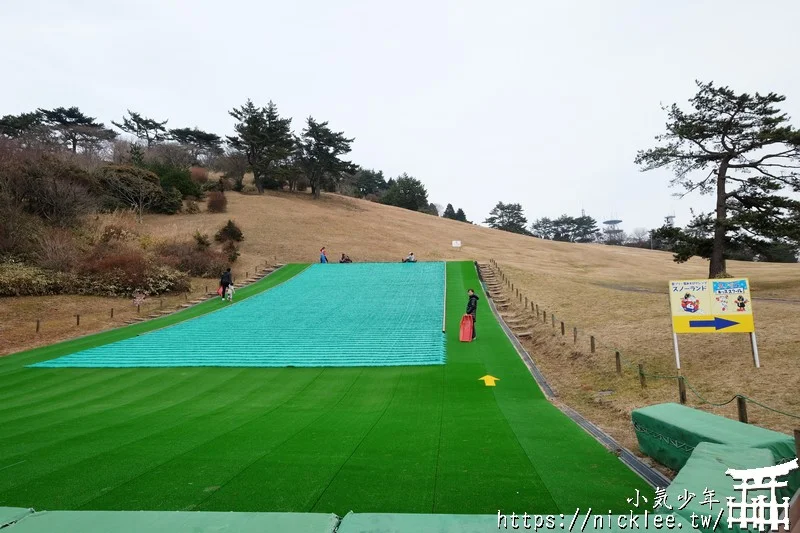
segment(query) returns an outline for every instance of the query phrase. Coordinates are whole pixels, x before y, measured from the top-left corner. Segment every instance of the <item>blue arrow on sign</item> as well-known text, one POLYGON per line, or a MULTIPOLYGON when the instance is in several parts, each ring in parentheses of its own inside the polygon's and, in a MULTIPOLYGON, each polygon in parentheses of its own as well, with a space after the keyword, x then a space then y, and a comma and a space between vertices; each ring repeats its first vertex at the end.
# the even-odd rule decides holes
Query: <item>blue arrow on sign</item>
POLYGON ((740 324, 738 322, 718 317, 714 317, 714 320, 695 320, 689 321, 690 328, 709 328, 713 327, 716 331, 740 324))

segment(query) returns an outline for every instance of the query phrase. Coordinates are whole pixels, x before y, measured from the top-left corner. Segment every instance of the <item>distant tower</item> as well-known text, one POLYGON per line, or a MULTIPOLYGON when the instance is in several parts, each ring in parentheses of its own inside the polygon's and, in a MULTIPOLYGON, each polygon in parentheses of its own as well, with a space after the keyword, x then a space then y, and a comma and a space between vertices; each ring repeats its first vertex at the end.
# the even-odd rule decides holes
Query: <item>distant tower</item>
POLYGON ((674 225, 674 219, 676 218, 674 214, 673 215, 669 215, 665 217, 665 225, 668 227, 673 227, 674 225))
POLYGON ((616 219, 611 219, 603 222, 604 226, 603 232, 605 235, 605 239, 607 243, 618 243, 622 240, 621 236, 624 231, 618 227, 622 222, 622 220, 616 219))

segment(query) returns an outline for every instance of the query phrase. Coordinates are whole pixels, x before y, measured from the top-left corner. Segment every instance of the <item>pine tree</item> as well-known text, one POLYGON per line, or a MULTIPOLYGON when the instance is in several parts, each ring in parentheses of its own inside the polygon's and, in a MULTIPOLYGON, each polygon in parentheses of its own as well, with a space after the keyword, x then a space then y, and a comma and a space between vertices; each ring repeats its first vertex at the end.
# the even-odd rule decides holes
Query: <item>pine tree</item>
POLYGON ((404 173, 394 181, 395 182, 382 198, 381 202, 387 205, 391 205, 414 211, 421 211, 438 214, 435 207, 431 208, 428 199, 428 193, 421 181, 404 173))
POLYGON ((87 116, 77 107, 64 108, 59 107, 51 110, 39 109, 38 111, 42 116, 43 123, 55 133, 60 141, 73 153, 77 153, 79 147, 86 151, 97 150, 103 142, 111 141, 118 136, 115 132, 105 127, 103 123, 98 123, 94 117, 87 116))
POLYGON ((125 132, 134 135, 140 140, 145 142, 146 147, 151 148, 149 147, 171 139, 170 134, 165 126, 169 120, 160 121, 145 117, 138 113, 127 110, 128 116, 123 118, 122 123, 112 122, 113 125, 125 132))
POLYGON ((318 198, 326 184, 335 179, 342 173, 354 173, 357 167, 349 161, 340 158, 351 151, 351 145, 354 139, 345 137, 343 132, 335 132, 328 127, 328 122, 318 122, 312 117, 308 117, 306 126, 300 138, 296 140, 298 159, 301 166, 305 172, 314 198, 318 198))
POLYGON ((489 217, 485 221, 490 227, 514 233, 529 235, 527 228, 527 220, 523 214, 522 206, 518 203, 506 204, 499 202, 492 210, 489 217))
POLYGON ((266 108, 257 108, 249 98, 243 106, 228 113, 238 121, 234 128, 237 135, 227 137, 231 147, 247 156, 248 163, 254 174, 255 183, 260 193, 267 187, 272 188, 278 188, 282 182, 277 179, 281 173, 276 167, 291 155, 295 145, 291 130, 291 118, 280 118, 276 105, 271 100, 266 108))
POLYGON ((208 159, 215 155, 222 155, 222 138, 215 134, 201 130, 194 128, 183 128, 171 129, 169 132, 172 139, 188 148, 192 158, 196 161, 202 158, 208 159))
POLYGON ((446 207, 442 216, 444 218, 456 220, 456 212, 454 209, 452 204, 448 203, 446 207))
POLYGON ((369 169, 360 168, 355 175, 355 184, 359 197, 364 198, 370 195, 377 195, 387 190, 388 186, 382 172, 369 169))
POLYGON ((725 275, 727 252, 734 246, 756 247, 775 240, 800 241, 800 202, 780 192, 800 190, 800 132, 789 124, 789 117, 776 106, 785 101, 785 97, 774 93, 737 94, 727 87, 718 87, 711 83, 696 82, 700 90, 690 101, 693 111, 686 113, 675 104, 665 110, 668 116, 667 133, 655 137, 660 146, 638 152, 635 162, 645 170, 671 168, 676 175, 671 184, 683 186, 687 194, 695 191, 716 196, 716 207, 713 215, 700 214, 696 223, 712 233, 708 245, 683 247, 679 257, 685 260, 687 254, 710 258, 709 277, 725 275))

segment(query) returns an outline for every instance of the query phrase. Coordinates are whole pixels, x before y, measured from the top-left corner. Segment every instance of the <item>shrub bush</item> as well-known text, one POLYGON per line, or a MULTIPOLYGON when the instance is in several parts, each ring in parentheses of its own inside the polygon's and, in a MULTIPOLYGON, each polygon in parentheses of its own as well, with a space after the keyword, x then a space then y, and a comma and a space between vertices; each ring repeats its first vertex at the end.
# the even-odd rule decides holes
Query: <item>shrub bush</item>
POLYGON ((72 271, 78 263, 80 254, 76 241, 71 231, 62 229, 52 228, 42 233, 37 239, 37 250, 36 254, 38 266, 46 269, 67 272, 72 271))
POLYGON ((185 203, 185 212, 188 214, 199 214, 201 211, 197 201, 193 200, 187 200, 185 203))
POLYGON ((205 193, 214 191, 219 192, 220 190, 219 183, 216 181, 209 181, 207 182, 201 186, 201 192, 205 193))
POLYGON ((194 243, 186 242, 184 243, 171 243, 160 245, 158 252, 163 261, 172 267, 195 277, 217 277, 227 268, 228 262, 224 253, 208 249, 199 251, 194 243))
POLYGON ((227 256, 229 262, 233 263, 237 260, 240 255, 240 253, 236 247, 234 241, 227 241, 223 247, 223 251, 227 256))
POLYGON ((3 177, 3 194, 15 204, 23 206, 28 213, 35 215, 52 225, 62 227, 75 227, 81 218, 95 208, 96 195, 99 191, 97 182, 89 173, 72 163, 61 159, 54 155, 35 152, 10 153, 0 164, 0 173, 3 177))
POLYGON ((105 196, 113 198, 118 202, 109 201, 105 203, 107 207, 111 207, 115 204, 129 209, 133 208, 138 214, 142 211, 154 208, 161 202, 164 194, 157 175, 147 170, 137 167, 121 165, 106 165, 97 169, 95 173, 105 196))
POLYGON ((70 274, 48 271, 38 267, 16 263, 2 263, 0 267, 0 297, 23 296, 38 296, 62 294, 76 288, 75 277, 70 274))
POLYGON ((202 189, 205 191, 219 191, 222 189, 225 191, 230 191, 235 190, 237 182, 233 179, 229 178, 226 176, 222 176, 216 179, 210 179, 207 183, 203 184, 202 189))
POLYGON ((136 237, 136 233, 121 225, 112 223, 104 227, 100 235, 99 240, 102 243, 107 243, 115 240, 123 242, 130 241, 136 237))
POLYGON ((279 190, 283 188, 284 182, 274 177, 270 176, 271 177, 265 177, 261 178, 261 183, 263 188, 269 190, 279 190))
POLYGON ((56 272, 29 265, 6 263, 0 265, 0 296, 39 296, 65 294, 130 297, 136 292, 142 292, 150 295, 189 290, 190 284, 186 275, 171 268, 163 266, 150 266, 145 272, 140 282, 134 284, 119 270, 89 276, 64 272, 56 272))
POLYGON ((147 168, 158 176, 162 187, 167 191, 171 186, 181 192, 181 199, 185 196, 198 196, 202 193, 200 185, 192 180, 191 174, 188 168, 176 166, 167 163, 159 162, 153 162, 147 165, 147 168))
POLYGON ((164 265, 160 265, 151 260, 143 249, 132 244, 114 242, 98 246, 84 259, 81 275, 77 281, 79 293, 129 296, 138 290, 147 294, 159 294, 164 292, 184 290, 188 287, 188 279, 186 275, 164 265))
POLYGON ((90 276, 97 276, 103 278, 111 278, 115 280, 123 280, 128 284, 136 286, 143 285, 147 276, 148 262, 145 252, 142 248, 126 243, 110 242, 105 244, 99 244, 91 251, 83 261, 82 272, 90 276))
POLYGON ((151 211, 158 213, 167 214, 171 215, 180 212, 183 205, 182 196, 181 192, 174 187, 169 187, 168 189, 164 190, 162 195, 156 203, 152 207, 151 211))
POLYGON ((201 185, 208 182, 209 176, 208 170, 206 168, 194 166, 189 169, 190 175, 191 180, 196 184, 201 185))
POLYGON ((212 213, 221 213, 226 211, 227 205, 227 199, 223 193, 216 191, 218 192, 209 192, 208 195, 207 206, 207 210, 212 213))
POLYGON ((196 243, 196 248, 200 251, 206 250, 211 246, 211 242, 207 234, 202 234, 197 230, 193 237, 196 243))
POLYGON ((241 230, 232 220, 229 220, 215 235, 215 240, 218 242, 225 242, 232 241, 241 242, 243 239, 243 234, 241 230))
POLYGON ((0 256, 8 256, 27 257, 33 255, 36 250, 36 238, 45 231, 43 222, 37 217, 26 213, 21 206, 3 202, 0 197, 0 256))

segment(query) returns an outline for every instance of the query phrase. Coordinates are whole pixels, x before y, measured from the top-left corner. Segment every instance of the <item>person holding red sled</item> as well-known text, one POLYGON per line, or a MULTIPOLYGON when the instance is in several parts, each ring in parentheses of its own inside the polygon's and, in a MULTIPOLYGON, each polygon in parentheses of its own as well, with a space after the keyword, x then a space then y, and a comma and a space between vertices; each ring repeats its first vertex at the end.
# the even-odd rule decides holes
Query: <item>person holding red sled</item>
POLYGON ((469 289, 468 292, 469 299, 467 304, 466 313, 462 320, 462 326, 461 341, 470 342, 476 339, 476 331, 475 327, 478 297, 473 289, 469 289), (471 335, 467 329, 467 331, 465 331, 465 327, 471 329, 471 335))

